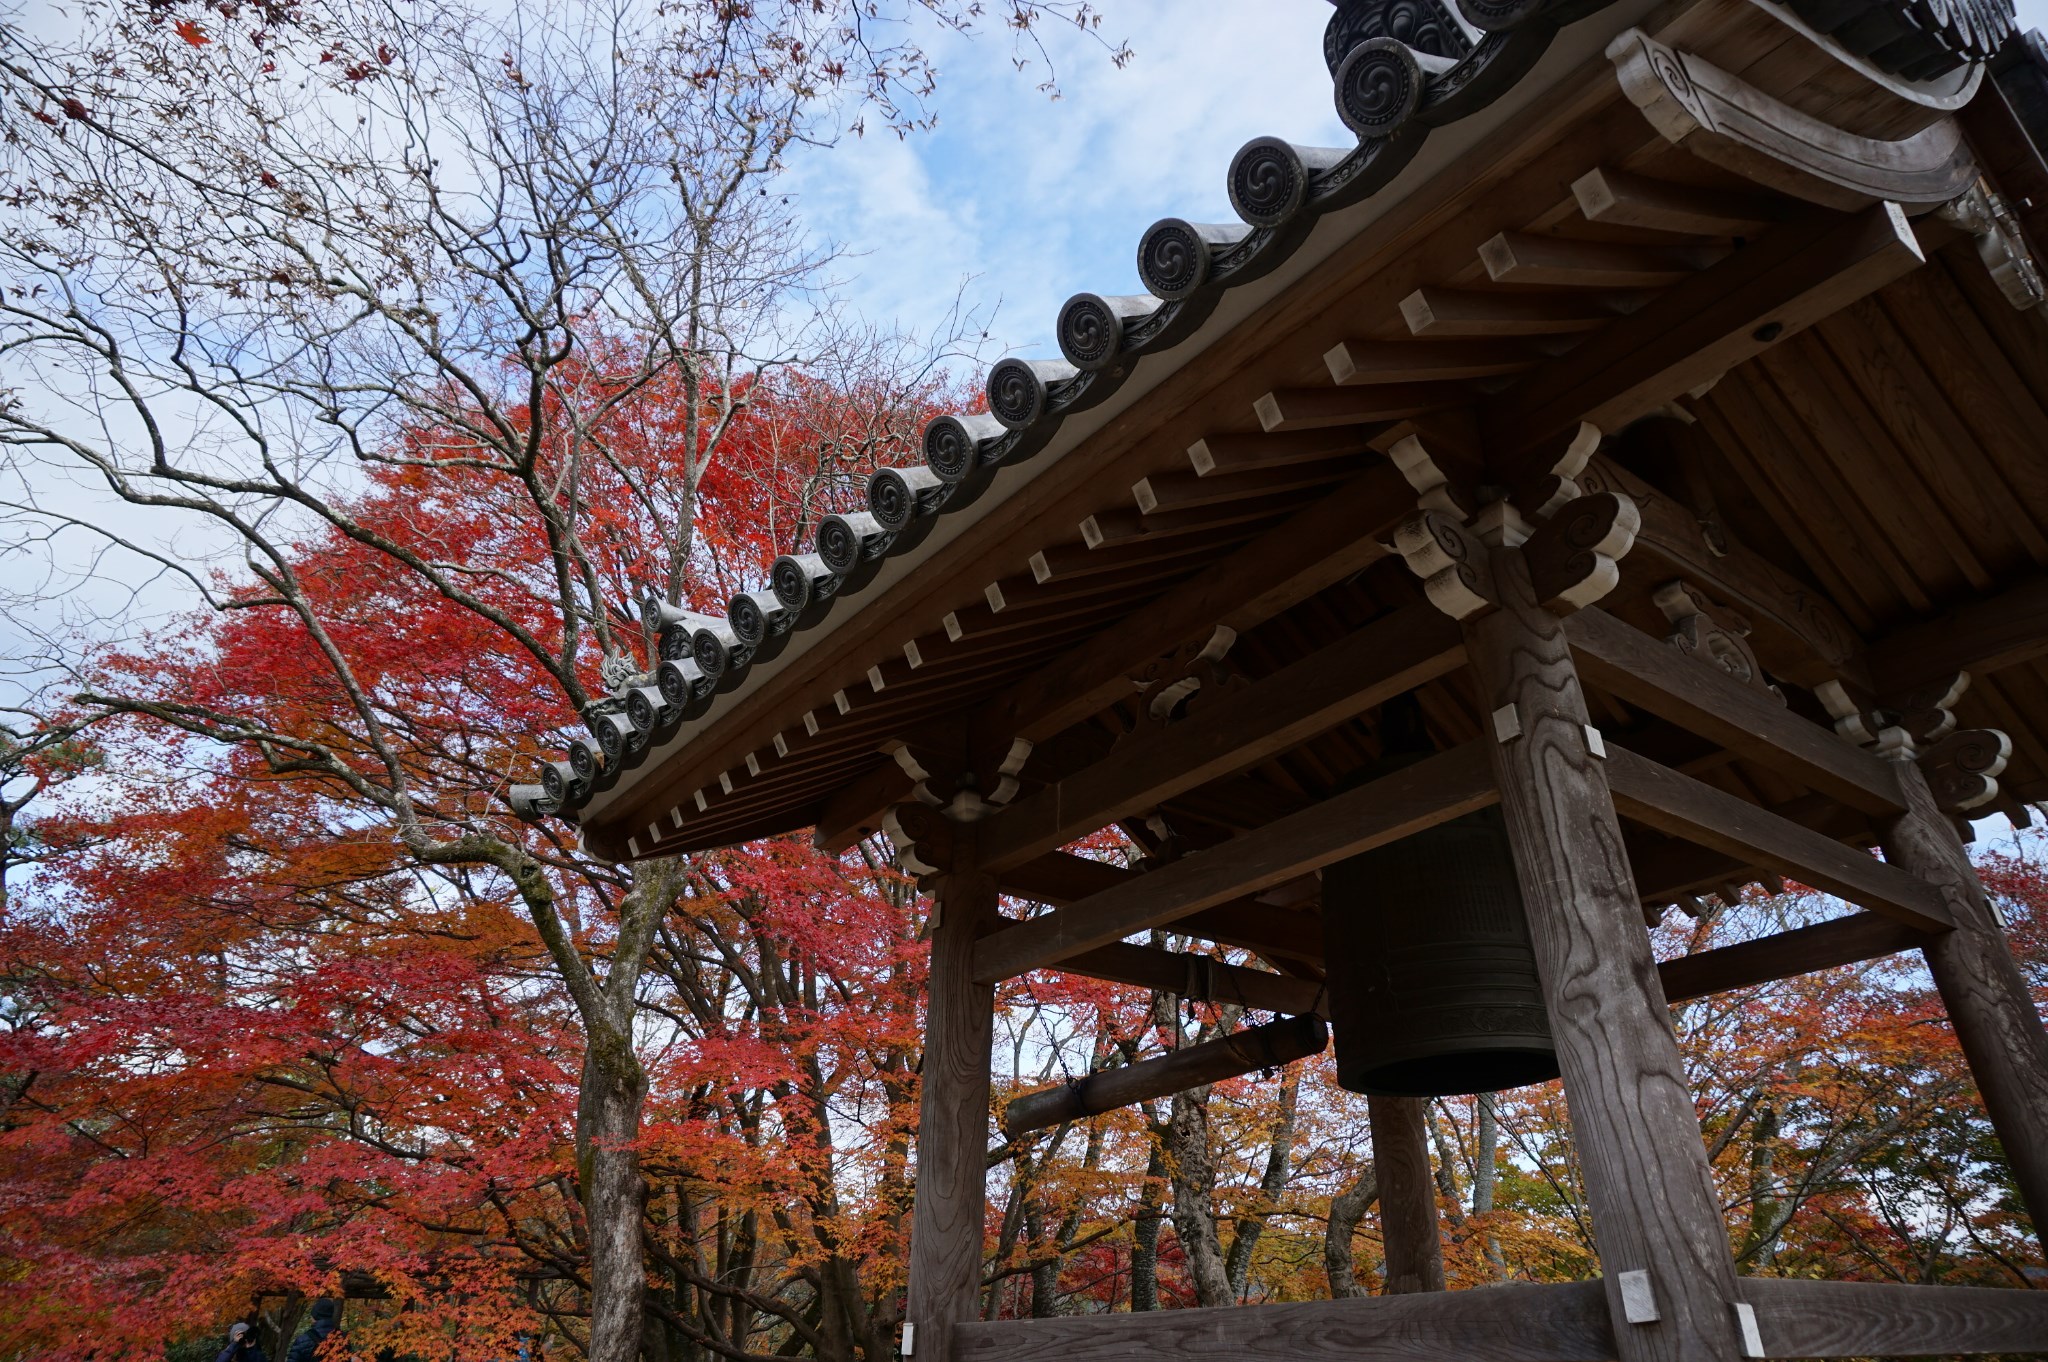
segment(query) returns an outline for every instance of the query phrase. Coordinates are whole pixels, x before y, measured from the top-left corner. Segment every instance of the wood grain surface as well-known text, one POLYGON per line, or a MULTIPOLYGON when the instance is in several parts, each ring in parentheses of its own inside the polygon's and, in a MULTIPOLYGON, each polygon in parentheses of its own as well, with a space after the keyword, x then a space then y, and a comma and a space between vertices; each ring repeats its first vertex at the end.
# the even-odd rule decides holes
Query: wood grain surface
POLYGON ((1888 1283, 1832 1282, 1746 1277, 1739 1282, 1740 1296, 1755 1308, 1766 1358, 1885 1357, 1995 1353, 2048 1353, 2048 1291, 1888 1283))
POLYGON ((1728 1234, 1708 1168, 1695 1111, 1648 940, 1602 761, 1588 750, 1586 705, 1562 622, 1537 606, 1520 553, 1496 550, 1493 567, 1503 607, 1468 627, 1468 650, 1484 708, 1514 707, 1522 733, 1506 743, 1489 743, 1563 1076, 1575 1147, 1581 1160, 1620 1357, 1630 1362, 1721 1362, 1740 1355, 1728 1234), (1655 1322, 1625 1324, 1617 1278, 1630 1270, 1647 1272, 1660 1316, 1655 1322))

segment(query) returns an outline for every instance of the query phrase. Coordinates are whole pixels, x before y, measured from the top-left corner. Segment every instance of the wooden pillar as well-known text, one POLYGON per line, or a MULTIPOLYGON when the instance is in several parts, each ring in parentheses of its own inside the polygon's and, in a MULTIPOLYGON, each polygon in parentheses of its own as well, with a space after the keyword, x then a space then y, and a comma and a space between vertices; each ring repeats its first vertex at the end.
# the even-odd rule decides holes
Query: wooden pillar
POLYGON ((1742 1356, 1732 1253, 1602 765, 1588 736, 1589 715, 1560 620, 1538 606, 1522 553, 1496 549, 1491 558, 1499 607, 1467 624, 1468 656, 1498 741, 1491 748, 1546 999, 1621 1362, 1717 1362, 1742 1356))
POLYGON ((1429 1158, 1423 1098, 1374 1096, 1367 1098, 1385 1256, 1383 1294, 1403 1294, 1445 1290, 1445 1282, 1437 1208, 1429 1158))
POLYGON ((979 1317, 991 1087, 990 1078, 994 989, 973 981, 972 957, 975 940, 996 910, 997 891, 993 879, 980 872, 972 857, 972 838, 958 837, 956 869, 940 878, 935 891, 936 921, 932 929, 906 1317, 906 1354, 921 1362, 949 1362, 952 1325, 979 1317))
POLYGON ((1911 760, 1893 760, 1909 810, 1893 822, 1882 841, 1885 859, 1939 886, 1957 925, 1922 949, 2044 1250, 2048 1250, 2048 1033, 1956 829, 1938 809, 1921 769, 1911 760))

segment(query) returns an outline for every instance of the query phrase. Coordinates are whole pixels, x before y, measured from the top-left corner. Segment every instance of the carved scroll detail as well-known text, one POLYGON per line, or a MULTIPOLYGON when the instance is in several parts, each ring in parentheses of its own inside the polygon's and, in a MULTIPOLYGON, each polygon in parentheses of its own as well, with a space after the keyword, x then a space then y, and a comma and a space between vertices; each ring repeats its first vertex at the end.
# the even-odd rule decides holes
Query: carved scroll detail
POLYGON ((2005 769, 2013 749, 2008 735, 1995 729, 1965 729, 1951 733, 1917 758, 1937 804, 1946 813, 1957 814, 1992 803, 1999 795, 1998 775, 2005 769))
POLYGON ((977 822, 1013 800, 1020 787, 1018 778, 1034 747, 1028 739, 1014 738, 999 758, 974 763, 973 769, 955 770, 962 762, 911 742, 898 742, 889 751, 894 761, 914 782, 912 794, 923 806, 937 810, 954 823, 977 822))
POLYGON ((1685 582, 1674 580, 1657 589, 1652 598, 1673 628, 1666 639, 1680 653, 1733 678, 1770 694, 1782 704, 1786 701, 1781 691, 1767 680, 1752 647, 1746 642, 1751 630, 1749 623, 1736 614, 1718 609, 1685 582))
POLYGON ((1885 141, 1859 137, 1800 112, 1696 56, 1657 42, 1633 27, 1615 38, 1606 49, 1625 93, 1666 140, 1750 180, 1807 201, 1847 211, 1886 202, 1926 208, 1944 204, 1964 193, 1979 175, 1954 117, 1944 117, 1906 140, 1885 141))
POLYGON ((1173 723, 1185 717, 1194 706, 1240 684, 1237 675, 1223 664, 1238 636, 1235 630, 1219 624, 1199 647, 1186 645, 1133 679, 1139 688, 1148 692, 1147 716, 1157 723, 1173 723))
POLYGON ((1433 604, 1453 619, 1464 620, 1494 605, 1495 593, 1488 550, 1485 544, 1450 515, 1434 510, 1424 510, 1403 521, 1394 531, 1393 547, 1413 573, 1424 580, 1424 591, 1433 604))
POLYGON ((2005 298, 2015 309, 2026 310, 2048 303, 2048 290, 2017 223, 2003 199, 1981 179, 1961 196, 1937 210, 1937 216, 1974 236, 1977 254, 2005 298))
POLYGON ((1642 520, 1632 500, 1617 493, 1605 492, 1572 500, 1534 533, 1523 549, 1537 597, 1553 613, 1566 614, 1593 604, 1610 592, 1619 581, 1619 561, 1631 548, 1642 520))

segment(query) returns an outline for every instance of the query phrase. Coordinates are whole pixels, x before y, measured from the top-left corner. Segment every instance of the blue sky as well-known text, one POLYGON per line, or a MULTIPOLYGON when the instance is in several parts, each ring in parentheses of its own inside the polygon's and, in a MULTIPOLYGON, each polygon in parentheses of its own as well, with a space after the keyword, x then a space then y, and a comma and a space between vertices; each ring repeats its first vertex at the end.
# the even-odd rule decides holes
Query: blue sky
MULTIPOLYGON (((1046 30, 1063 97, 1052 101, 1035 88, 1044 70, 1016 71, 1010 38, 999 30, 930 46, 941 72, 938 131, 904 140, 871 133, 805 159, 792 176, 811 229, 857 254, 839 269, 846 296, 867 318, 924 333, 940 322, 957 295, 992 323, 987 363, 1007 353, 1048 354, 1056 309, 1073 292, 1137 292, 1134 258, 1138 235, 1161 216, 1233 222, 1223 187, 1228 160, 1251 137, 1273 133, 1303 144, 1348 145, 1353 140, 1335 116, 1319 41, 1331 10, 1327 0, 1102 0, 1104 34, 1129 40, 1136 56, 1125 70, 1113 69, 1101 45, 1068 31, 1046 30)), ((2022 25, 2048 27, 2048 0, 2019 0, 2022 25)))

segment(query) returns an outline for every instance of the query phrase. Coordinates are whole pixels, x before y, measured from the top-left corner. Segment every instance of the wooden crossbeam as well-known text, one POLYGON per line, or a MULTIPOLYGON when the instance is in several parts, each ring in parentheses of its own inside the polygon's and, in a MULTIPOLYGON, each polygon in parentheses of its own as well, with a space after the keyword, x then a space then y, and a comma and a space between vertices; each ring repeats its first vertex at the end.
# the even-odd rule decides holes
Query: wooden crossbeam
POLYGON ((1642 228, 1686 235, 1716 237, 1745 236, 1759 232, 1785 217, 1784 201, 1717 187, 1710 189, 1655 180, 1601 166, 1573 181, 1572 191, 1583 216, 1594 223, 1642 228))
POLYGON ((1225 476, 1326 460, 1338 456, 1363 454, 1370 450, 1369 433, 1378 427, 1327 427, 1309 431, 1277 434, 1257 433, 1223 433, 1205 437, 1188 446, 1189 464, 1198 477, 1225 476))
POLYGON ((1496 478, 1509 486, 1540 470, 1527 462, 1548 438, 1582 420, 1611 431, 1691 390, 1924 263, 1924 257, 1903 212, 1894 204, 1882 204, 1854 215, 1815 213, 1775 229, 1722 261, 1678 284, 1564 356, 1523 376, 1506 393, 1485 405, 1481 415, 1496 478))
POLYGON ((1287 432, 1401 419, 1469 401, 1471 394, 1462 384, 1446 382, 1389 383, 1341 387, 1276 389, 1261 396, 1254 403, 1255 413, 1266 433, 1287 432))
POLYGON ((1864 912, 1660 963, 1659 970, 1667 1001, 1674 1003, 1881 957, 1921 946, 1930 935, 1884 914, 1864 912))
POLYGON ((980 832, 983 864, 996 873, 1047 852, 1129 814, 1263 761, 1462 664, 1464 648, 1457 624, 1427 604, 1417 604, 1368 625, 1348 637, 1176 722, 1131 738, 1097 764, 1046 787, 984 822, 980 832))
POLYGON ((1129 935, 1271 887, 1306 872, 1405 837, 1499 800, 1485 748, 1474 742, 1434 756, 1231 841, 1164 866, 1072 906, 983 938, 975 948, 975 977, 990 984, 1049 965, 1129 935))
POLYGON ((1667 286, 1682 281, 1711 262, 1693 249, 1664 247, 1653 248, 1504 231, 1480 245, 1478 251, 1482 263, 1495 283, 1605 288, 1633 288, 1667 286))
POLYGON ((1333 383, 1343 385, 1467 379, 1515 373, 1534 367, 1544 356, 1527 342, 1482 339, 1469 341, 1412 341, 1406 342, 1346 341, 1331 348, 1324 357, 1333 383))
POLYGON ((1645 710, 1789 776, 1813 790, 1866 813, 1881 816, 1897 814, 1905 809, 1895 774, 1877 758, 1849 744, 1829 730, 1793 714, 1759 690, 1719 673, 1598 609, 1586 609, 1566 620, 1566 631, 1583 678, 1645 710))
POLYGON ((1916 1284, 1812 1281, 1788 1278, 1745 1277, 1738 1280, 1739 1295, 1755 1309, 1763 1358, 1886 1357, 2003 1353, 2039 1355, 2048 1344, 2048 1291, 1916 1284))
POLYGON ((1917 876, 1884 863, 1703 782, 1608 743, 1606 773, 1617 810, 1627 817, 1775 871, 1924 930, 1953 927, 1953 919, 1938 890, 1917 876))
POLYGON ((1128 1362, 1136 1358, 1161 1357, 1186 1362, 1345 1362, 1447 1362, 1451 1359, 1500 1359, 1504 1362, 1603 1362, 1618 1356, 1601 1283, 1499 1284, 1484 1290, 1423 1293, 1242 1307, 1076 1316, 1070 1318, 966 1323, 955 1327, 952 1340, 953 1362, 1128 1362))
POLYGON ((1596 330, 1613 321, 1619 313, 1598 294, 1576 293, 1560 295, 1454 289, 1426 286, 1407 296, 1400 305, 1403 318, 1413 334, 1420 337, 1473 338, 1560 335, 1596 330))

